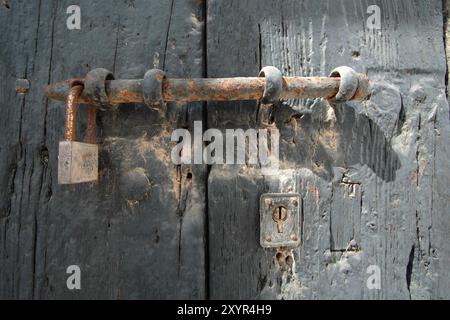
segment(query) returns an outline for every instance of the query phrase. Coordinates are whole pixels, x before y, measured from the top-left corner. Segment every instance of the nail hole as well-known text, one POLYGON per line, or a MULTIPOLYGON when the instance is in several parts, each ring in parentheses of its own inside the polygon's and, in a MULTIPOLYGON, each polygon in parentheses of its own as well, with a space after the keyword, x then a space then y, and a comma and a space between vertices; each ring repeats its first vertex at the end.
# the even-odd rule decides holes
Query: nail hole
POLYGON ((49 158, 49 153, 48 149, 44 146, 43 146, 40 151, 40 153, 41 163, 46 166, 48 164, 49 158))
POLYGON ((352 53, 352 57, 356 59, 360 57, 360 52, 358 51, 353 51, 352 53))
POLYGON ((284 255, 280 252, 279 251, 276 255, 276 258, 278 262, 280 265, 284 265, 285 263, 284 255))
POLYGON ((187 173, 186 179, 187 178, 188 179, 192 179, 192 173, 191 172, 187 173))

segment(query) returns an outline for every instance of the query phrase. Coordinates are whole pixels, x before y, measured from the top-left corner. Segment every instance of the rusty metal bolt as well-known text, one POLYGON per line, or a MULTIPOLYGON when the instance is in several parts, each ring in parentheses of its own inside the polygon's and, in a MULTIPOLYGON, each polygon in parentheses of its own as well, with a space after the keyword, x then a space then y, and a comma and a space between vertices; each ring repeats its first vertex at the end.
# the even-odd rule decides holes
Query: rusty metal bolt
MULTIPOLYGON (((279 100, 315 98, 323 97, 338 102, 353 100, 360 101, 366 99, 369 95, 369 81, 366 75, 357 73, 353 69, 346 67, 334 69, 330 77, 282 77, 281 72, 273 67, 262 68, 262 75, 258 77, 176 79, 164 78, 160 73, 155 93, 157 98, 162 97, 163 102, 174 101, 186 102, 191 101, 224 101, 247 100, 258 100, 262 98, 262 103, 273 103, 279 100)), ((143 79, 125 80, 115 80, 112 74, 104 69, 94 69, 86 75, 84 83, 85 89, 80 99, 81 103, 90 102, 103 108, 108 103, 112 105, 123 103, 135 103, 150 102, 154 100, 155 94, 146 97, 143 95, 154 91, 144 89, 147 85, 143 79)), ((46 86, 45 93, 51 99, 63 100, 67 97, 70 84, 77 79, 71 79, 46 86)))
POLYGON ((78 105, 78 99, 80 95, 83 90, 83 85, 75 85, 70 89, 66 104, 66 118, 65 137, 66 141, 74 141, 76 137, 76 116, 78 105))

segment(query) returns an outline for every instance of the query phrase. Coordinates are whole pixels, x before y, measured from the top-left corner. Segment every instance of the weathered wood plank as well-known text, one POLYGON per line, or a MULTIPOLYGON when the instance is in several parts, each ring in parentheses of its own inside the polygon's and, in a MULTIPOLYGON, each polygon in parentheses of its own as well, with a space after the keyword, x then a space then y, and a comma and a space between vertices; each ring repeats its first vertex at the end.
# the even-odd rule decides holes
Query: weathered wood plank
MULTIPOLYGON (((174 166, 170 159, 172 129, 181 126, 189 128, 193 121, 203 117, 201 104, 169 105, 168 121, 142 105, 123 105, 115 112, 99 114, 97 138, 100 145, 100 175, 98 183, 69 186, 57 185, 57 142, 63 139, 64 103, 45 100, 42 89, 47 83, 85 74, 94 67, 108 68, 119 78, 141 78, 146 70, 155 67, 165 69, 170 77, 199 77, 203 75, 203 5, 195 1, 136 1, 116 1, 113 6, 110 1, 79 1, 82 17, 81 31, 66 29, 66 9, 72 1, 13 1, 8 9, 0 8, 1 53, 0 66, 1 77, 0 196, 0 298, 205 298, 205 167, 174 166), (66 287, 66 267, 76 264, 80 266, 82 274, 82 290, 69 291, 66 287), (31 83, 30 91, 24 96, 15 95, 14 86, 16 78, 28 78, 31 83)), ((78 132, 83 133, 85 126, 84 110, 81 106, 78 132)))
MULTIPOLYGON (((280 270, 274 258, 275 251, 260 248, 252 233, 258 230, 257 210, 260 192, 274 191, 260 172, 243 167, 238 170, 213 166, 209 177, 208 206, 210 230, 233 230, 233 234, 211 231, 209 240, 211 298, 399 298, 449 298, 449 270, 445 265, 450 257, 445 232, 449 224, 449 166, 447 141, 449 137, 448 105, 445 94, 445 56, 442 31, 442 1, 286 1, 274 4, 270 1, 208 1, 207 63, 209 76, 254 76, 263 65, 274 65, 287 75, 325 75, 338 65, 348 65, 359 71, 366 72, 375 83, 371 100, 361 105, 352 103, 331 107, 322 101, 286 101, 287 106, 274 106, 271 124, 280 130, 280 147, 281 169, 296 169, 295 190, 302 195, 304 215, 302 245, 293 251, 294 263, 293 272, 280 270), (381 10, 381 30, 369 30, 366 26, 367 6, 377 4, 381 10), (365 285, 369 276, 366 272, 371 264, 381 269, 381 290, 371 290, 365 285), (352 201, 340 187, 357 186, 356 196, 352 201), (251 257, 239 260, 239 254, 251 257)), ((208 127, 220 128, 265 126, 257 121, 258 107, 253 102, 208 104, 208 127)))

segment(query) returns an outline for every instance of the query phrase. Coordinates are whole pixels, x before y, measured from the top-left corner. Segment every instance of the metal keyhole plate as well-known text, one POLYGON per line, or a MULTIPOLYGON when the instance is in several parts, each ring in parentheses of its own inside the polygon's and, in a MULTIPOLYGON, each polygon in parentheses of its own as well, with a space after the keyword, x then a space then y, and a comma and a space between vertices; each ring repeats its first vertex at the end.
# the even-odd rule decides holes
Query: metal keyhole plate
POLYGON ((300 212, 301 200, 300 195, 296 194, 268 193, 262 195, 260 199, 260 242, 261 246, 266 248, 275 247, 297 247, 300 243, 300 212))

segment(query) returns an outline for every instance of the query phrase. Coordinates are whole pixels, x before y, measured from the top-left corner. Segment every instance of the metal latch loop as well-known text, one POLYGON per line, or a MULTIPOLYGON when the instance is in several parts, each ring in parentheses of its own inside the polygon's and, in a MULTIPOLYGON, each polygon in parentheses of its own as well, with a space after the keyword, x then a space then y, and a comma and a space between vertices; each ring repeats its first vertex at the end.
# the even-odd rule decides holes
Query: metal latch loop
POLYGON ((271 66, 267 66, 262 68, 259 74, 259 77, 265 77, 265 85, 263 95, 261 101, 264 104, 272 104, 277 102, 280 98, 281 94, 283 90, 283 77, 281 72, 278 68, 271 66))
MULTIPOLYGON (((79 99, 81 103, 92 103, 100 107, 110 104, 112 106, 123 103, 145 103, 151 107, 161 101, 166 102, 222 101, 251 100, 260 100, 265 104, 275 103, 280 99, 313 99, 322 97, 334 101, 345 101, 349 100, 360 101, 365 100, 370 95, 369 88, 369 81, 366 75, 355 73, 351 68, 341 67, 334 70, 331 77, 305 77, 289 76, 283 77, 280 71, 274 67, 266 67, 261 70, 259 77, 211 78, 178 79, 166 78, 162 70, 150 70, 144 79, 123 79, 113 80, 112 74, 104 69, 94 69, 86 76, 84 93, 79 99)), ((75 81, 83 81, 83 79, 69 79, 46 86, 45 92, 48 98, 60 100, 65 100, 71 85, 75 81)))
POLYGON ((112 107, 110 100, 106 91, 106 80, 114 80, 114 77, 112 73, 106 69, 102 68, 96 68, 87 73, 84 80, 84 87, 83 94, 89 101, 90 99, 91 104, 103 110, 107 109, 112 107))
POLYGON ((340 83, 338 91, 336 95, 328 100, 335 102, 343 102, 347 101, 352 100, 357 92, 363 89, 367 90, 369 88, 359 88, 361 78, 361 85, 364 86, 364 76, 357 73, 352 68, 345 66, 341 66, 336 68, 330 73, 330 77, 340 77, 340 83))
POLYGON ((153 109, 159 106, 163 103, 163 96, 162 83, 166 77, 164 71, 157 69, 151 69, 146 72, 143 79, 142 84, 142 92, 145 104, 149 107, 153 109))

